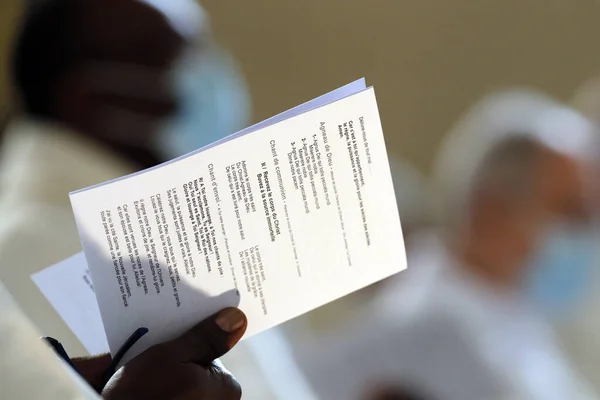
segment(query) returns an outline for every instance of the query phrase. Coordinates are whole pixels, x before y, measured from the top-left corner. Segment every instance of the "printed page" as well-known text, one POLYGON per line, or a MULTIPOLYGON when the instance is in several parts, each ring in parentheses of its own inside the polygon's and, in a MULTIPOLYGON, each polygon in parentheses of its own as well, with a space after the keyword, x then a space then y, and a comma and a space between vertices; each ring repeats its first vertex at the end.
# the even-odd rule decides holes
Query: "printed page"
POLYGON ((237 305, 248 315, 248 337, 400 271, 406 267, 405 251, 375 95, 373 88, 232 140, 142 174, 72 194, 71 200, 111 350, 115 352, 135 329, 144 325, 150 331, 127 355, 133 356, 153 344, 172 338, 223 307, 237 305))
POLYGON ((109 351, 103 325, 86 260, 82 252, 71 257, 41 271, 31 276, 33 281, 90 354, 101 354, 109 351))

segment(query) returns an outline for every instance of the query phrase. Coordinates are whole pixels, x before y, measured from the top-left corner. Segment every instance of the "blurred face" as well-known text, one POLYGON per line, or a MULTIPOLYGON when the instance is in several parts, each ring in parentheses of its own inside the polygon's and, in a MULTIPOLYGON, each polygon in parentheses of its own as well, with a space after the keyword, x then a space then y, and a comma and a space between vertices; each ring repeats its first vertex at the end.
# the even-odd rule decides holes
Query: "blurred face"
POLYGON ((594 220, 598 183, 591 166, 552 151, 543 150, 534 173, 534 185, 527 199, 488 201, 486 225, 489 239, 491 265, 503 280, 527 287, 537 297, 544 297, 545 303, 557 301, 571 291, 571 298, 589 278, 588 273, 593 265, 595 232, 594 220))
POLYGON ((158 163, 153 148, 153 135, 162 120, 172 114, 176 107, 175 97, 169 84, 169 75, 174 64, 186 45, 185 40, 175 31, 162 14, 146 4, 133 0, 82 0, 72 20, 71 31, 76 33, 73 40, 74 64, 57 86, 57 111, 59 118, 83 133, 91 136, 121 153, 134 159, 146 167, 158 163))
POLYGON ((598 177, 595 173, 594 165, 586 164, 564 157, 550 155, 546 159, 545 172, 541 178, 540 195, 545 211, 539 218, 540 222, 528 257, 525 263, 523 286, 527 295, 539 308, 555 317, 570 313, 583 301, 590 292, 598 264, 597 249, 599 236, 596 221, 597 209, 598 177))
POLYGON ((592 228, 594 211, 592 207, 592 195, 595 191, 590 168, 571 158, 549 151, 544 151, 540 158, 539 167, 536 173, 536 179, 537 183, 534 189, 532 198, 516 207, 514 215, 507 222, 516 240, 515 247, 525 257, 535 251, 547 231, 558 224, 575 231, 589 232, 592 228))
POLYGON ((560 221, 570 225, 583 227, 590 222, 590 211, 586 202, 584 194, 586 190, 582 176, 581 167, 574 161, 564 156, 544 150, 534 174, 534 185, 531 196, 526 199, 510 202, 499 208, 502 212, 498 217, 496 223, 500 226, 506 237, 502 240, 515 256, 513 262, 517 264, 529 254, 535 250, 540 237, 549 226, 555 222, 560 221))

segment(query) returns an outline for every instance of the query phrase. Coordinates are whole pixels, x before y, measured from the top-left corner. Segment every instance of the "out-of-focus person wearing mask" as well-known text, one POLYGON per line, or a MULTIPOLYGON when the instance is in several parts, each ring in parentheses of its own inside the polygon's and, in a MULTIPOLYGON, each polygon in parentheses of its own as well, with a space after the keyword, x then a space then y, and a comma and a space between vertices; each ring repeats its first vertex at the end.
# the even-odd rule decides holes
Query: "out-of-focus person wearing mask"
POLYGON ((569 313, 584 296, 595 265, 596 228, 594 224, 596 211, 598 146, 595 126, 578 113, 536 92, 523 90, 493 93, 481 101, 460 120, 442 144, 435 171, 436 195, 441 207, 443 224, 437 232, 422 237, 418 246, 409 256, 408 267, 393 296, 388 293, 371 311, 371 319, 349 327, 314 349, 321 357, 303 363, 303 371, 324 399, 355 399, 353 394, 377 385, 398 383, 419 389, 423 395, 446 400, 504 399, 596 399, 587 385, 571 368, 548 321, 569 313))
MULTIPOLYGON (((600 336, 597 332, 600 332, 600 274, 596 273, 592 282, 592 293, 588 300, 582 304, 576 312, 568 318, 557 321, 556 327, 567 354, 571 358, 574 365, 588 380, 596 392, 600 394, 600 336)), ((585 82, 576 89, 571 101, 573 106, 600 127, 600 77, 596 77, 585 82)), ((600 272, 600 260, 596 260, 595 269, 600 272)), ((600 235, 595 242, 600 250, 600 235)))
POLYGON ((68 196, 69 192, 147 168, 194 150, 244 127, 249 112, 244 83, 231 57, 215 43, 210 34, 207 16, 195 0, 37 0, 29 3, 14 45, 12 60, 12 78, 19 105, 4 134, 0 158, 0 278, 25 312, 45 335, 61 338, 72 355, 85 354, 85 350, 34 285, 30 275, 81 250, 68 196))

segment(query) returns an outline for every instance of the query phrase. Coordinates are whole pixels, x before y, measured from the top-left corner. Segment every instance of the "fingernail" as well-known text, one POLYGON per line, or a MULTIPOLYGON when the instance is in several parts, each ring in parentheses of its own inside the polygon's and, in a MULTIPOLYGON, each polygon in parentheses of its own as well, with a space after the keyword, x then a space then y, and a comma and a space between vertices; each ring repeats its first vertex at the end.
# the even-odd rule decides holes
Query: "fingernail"
POLYGON ((218 326, 224 331, 228 333, 231 333, 237 330, 243 326, 245 322, 245 315, 239 309, 235 308, 229 308, 219 313, 215 321, 218 326))

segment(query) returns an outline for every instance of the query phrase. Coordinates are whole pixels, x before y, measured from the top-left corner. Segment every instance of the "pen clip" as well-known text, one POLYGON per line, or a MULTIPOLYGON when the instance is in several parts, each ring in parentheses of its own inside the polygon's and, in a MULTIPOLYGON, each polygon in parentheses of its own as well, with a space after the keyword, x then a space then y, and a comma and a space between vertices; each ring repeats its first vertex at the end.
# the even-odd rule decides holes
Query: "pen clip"
POLYGON ((144 335, 148 333, 148 328, 142 327, 135 330, 116 353, 110 365, 104 374, 103 379, 103 383, 102 387, 106 386, 106 385, 112 376, 116 371, 117 366, 121 361, 125 355, 144 335))
MULTIPOLYGON (((126 354, 144 335, 148 333, 148 328, 142 327, 135 330, 117 352, 111 362, 111 363, 103 375, 102 388, 104 388, 114 373, 118 365, 126 354)), ((43 337, 42 339, 46 341, 53 349, 59 357, 63 360, 77 373, 81 376, 81 374, 60 342, 52 337, 43 337)))

